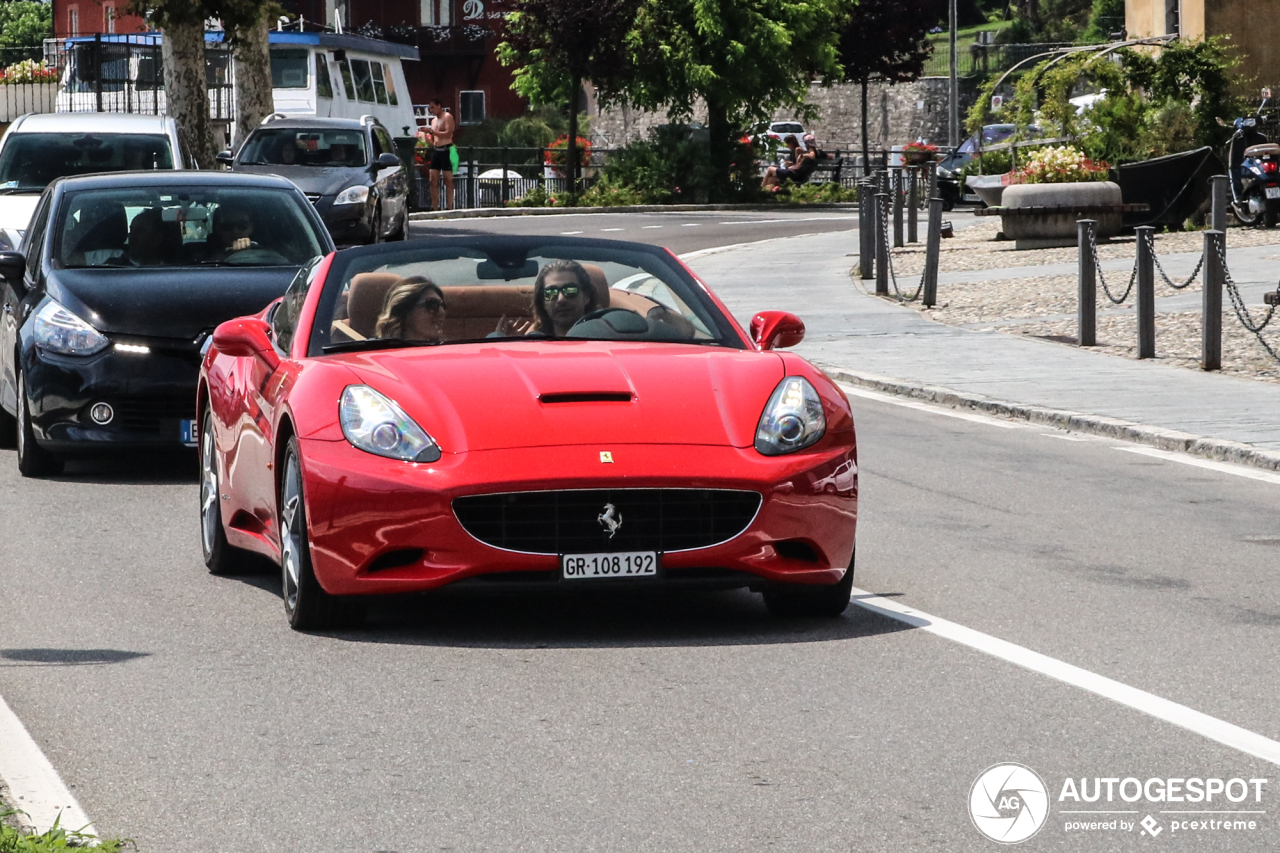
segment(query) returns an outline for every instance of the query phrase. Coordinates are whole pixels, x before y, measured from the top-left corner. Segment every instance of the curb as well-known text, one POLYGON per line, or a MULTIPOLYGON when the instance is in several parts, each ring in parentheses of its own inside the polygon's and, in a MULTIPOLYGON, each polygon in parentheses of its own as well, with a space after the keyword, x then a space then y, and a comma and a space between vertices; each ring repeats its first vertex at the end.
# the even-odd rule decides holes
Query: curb
POLYGON ((921 400, 957 409, 965 409, 1017 420, 1132 442, 1168 451, 1181 452, 1220 461, 1246 465, 1271 471, 1280 471, 1280 453, 1268 452, 1244 443, 1207 437, 1103 416, 1011 402, 937 386, 920 384, 832 367, 824 369, 831 378, 884 393, 921 400))
POLYGON ((857 210, 857 203, 775 203, 769 204, 650 205, 617 206, 603 207, 529 207, 479 208, 444 211, 422 211, 409 214, 409 221, 424 221, 519 216, 598 214, 605 213, 648 213, 673 212, 740 211, 761 212, 807 210, 857 210))

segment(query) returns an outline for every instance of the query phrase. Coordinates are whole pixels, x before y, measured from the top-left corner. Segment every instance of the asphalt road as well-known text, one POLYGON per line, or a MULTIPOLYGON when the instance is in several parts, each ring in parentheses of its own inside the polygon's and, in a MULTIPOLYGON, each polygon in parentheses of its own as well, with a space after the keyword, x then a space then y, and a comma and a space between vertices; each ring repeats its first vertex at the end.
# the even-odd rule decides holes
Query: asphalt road
MULTIPOLYGON (((975 828, 966 808, 974 779, 993 763, 1020 762, 1036 770, 1049 786, 1052 816, 1026 850, 1274 850, 1276 780, 1263 786, 1262 802, 1183 804, 1058 802, 1065 778, 1271 778, 1273 764, 1037 671, 856 606, 838 621, 776 621, 750 593, 708 593, 681 598, 393 599, 379 602, 362 631, 299 635, 286 626, 274 574, 213 578, 201 566, 193 457, 74 464, 66 476, 42 482, 19 479, 13 451, 1 451, 0 476, 0 690, 104 834, 131 836, 142 851, 828 851, 997 850, 975 828), (1258 810, 1256 831, 1174 831, 1167 810, 1258 810), (1131 823, 1151 814, 1161 832, 1066 831, 1067 811, 1108 809, 1131 823)), ((1122 443, 854 396, 862 465, 857 587, 1272 738, 1280 737, 1277 560, 1280 484, 1140 453, 1122 443)))

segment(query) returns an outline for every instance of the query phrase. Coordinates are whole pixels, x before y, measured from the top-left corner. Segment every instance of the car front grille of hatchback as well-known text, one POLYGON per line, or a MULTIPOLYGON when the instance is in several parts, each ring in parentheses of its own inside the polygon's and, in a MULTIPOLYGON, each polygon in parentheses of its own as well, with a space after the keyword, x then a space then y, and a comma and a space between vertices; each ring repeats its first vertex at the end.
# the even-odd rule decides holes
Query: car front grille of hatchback
POLYGON ((727 541, 741 534, 753 520, 761 504, 761 495, 753 491, 656 488, 652 489, 608 489, 522 492, 458 497, 452 502, 455 514, 466 531, 484 543, 510 551, 543 554, 561 554, 630 551, 676 551, 703 548, 727 541))

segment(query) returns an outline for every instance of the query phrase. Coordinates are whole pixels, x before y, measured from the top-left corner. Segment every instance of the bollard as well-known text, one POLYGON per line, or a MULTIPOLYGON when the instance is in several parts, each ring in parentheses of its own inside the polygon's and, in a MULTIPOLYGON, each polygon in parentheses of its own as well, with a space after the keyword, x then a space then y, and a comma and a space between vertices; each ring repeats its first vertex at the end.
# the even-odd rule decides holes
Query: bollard
POLYGON ((926 164, 928 185, 926 197, 930 199, 938 197, 937 180, 938 175, 937 162, 935 161, 926 164))
POLYGON ((1135 228, 1137 243, 1137 272, 1136 276, 1138 323, 1138 359, 1155 358, 1155 326, 1153 246, 1152 239, 1155 229, 1149 225, 1135 228))
POLYGON ((929 214, 926 239, 926 257, 922 292, 923 304, 927 307, 932 307, 936 304, 937 282, 940 253, 941 227, 944 200, 935 197, 929 199, 929 214))
POLYGON ((889 201, 889 196, 884 193, 878 193, 875 197, 874 217, 875 221, 875 276, 876 280, 875 291, 877 295, 888 295, 888 237, 885 226, 889 201))
POLYGON ((920 166, 908 166, 907 233, 907 242, 913 244, 918 243, 918 217, 920 166))
POLYGON ((1230 178, 1225 175, 1216 175, 1211 177, 1211 188, 1212 210, 1210 226, 1212 230, 1225 232, 1227 225, 1227 214, 1230 203, 1230 178))
POLYGON ((1221 370, 1222 320, 1222 294, 1225 278, 1225 273, 1221 252, 1224 248, 1225 234, 1217 229, 1204 232, 1202 360, 1202 370, 1221 370))
POLYGON ((1094 346, 1096 342, 1096 260, 1093 253, 1092 235, 1096 220, 1081 219, 1077 221, 1078 229, 1079 268, 1078 291, 1078 346, 1094 346))
POLYGON ((860 278, 865 281, 874 278, 874 196, 870 178, 864 178, 859 184, 858 190, 859 206, 859 262, 860 278))
POLYGON ((903 221, 903 171, 901 167, 894 167, 892 179, 893 229, 893 248, 900 248, 904 246, 903 221))

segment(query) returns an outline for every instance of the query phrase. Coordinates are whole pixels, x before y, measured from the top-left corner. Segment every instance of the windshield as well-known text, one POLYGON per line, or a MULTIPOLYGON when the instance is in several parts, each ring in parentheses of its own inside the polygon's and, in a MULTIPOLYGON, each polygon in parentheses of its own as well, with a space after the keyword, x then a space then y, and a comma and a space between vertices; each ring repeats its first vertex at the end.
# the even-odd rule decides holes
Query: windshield
POLYGON ((790 123, 774 123, 771 128, 774 132, 782 134, 804 134, 803 126, 798 123, 792 122, 790 123))
POLYGON ((344 271, 330 278, 317 313, 311 348, 313 354, 343 350, 453 344, 491 339, 532 340, 560 339, 650 341, 742 347, 733 327, 692 279, 665 256, 652 252, 560 244, 527 249, 458 247, 417 248, 354 258, 344 271))
POLYGON ((51 182, 60 177, 102 172, 165 169, 173 169, 173 159, 168 138, 162 135, 135 134, 43 133, 20 133, 11 133, 0 152, 0 188, 12 192, 40 192, 51 182))
POLYGON ((290 128, 269 128, 256 131, 246 143, 240 157, 240 165, 293 165, 323 167, 365 167, 368 162, 363 131, 354 129, 334 129, 322 130, 290 128))
POLYGON ((190 186, 186 187, 102 189, 71 193, 63 205, 57 229, 60 237, 54 261, 64 267, 180 266, 211 265, 266 266, 301 265, 325 250, 297 194, 291 190, 242 187, 190 186))

